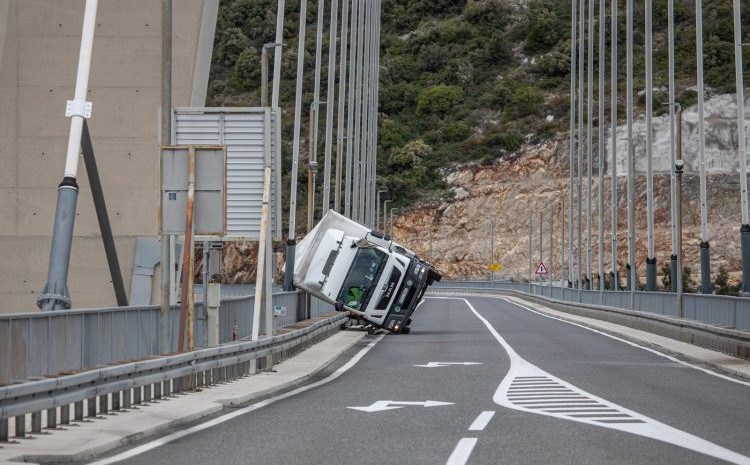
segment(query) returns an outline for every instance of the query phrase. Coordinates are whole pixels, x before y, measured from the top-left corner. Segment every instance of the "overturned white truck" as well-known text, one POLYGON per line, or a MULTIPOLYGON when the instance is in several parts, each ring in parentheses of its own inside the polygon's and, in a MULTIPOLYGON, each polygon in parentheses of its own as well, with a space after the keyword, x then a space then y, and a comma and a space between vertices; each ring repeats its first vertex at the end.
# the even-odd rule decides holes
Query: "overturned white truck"
POLYGON ((382 328, 394 333, 409 334, 412 315, 428 286, 442 278, 438 271, 413 253, 389 238, 331 210, 322 219, 297 245, 294 272, 294 285, 332 304, 340 311, 349 311, 352 318, 363 321, 371 331, 382 328))

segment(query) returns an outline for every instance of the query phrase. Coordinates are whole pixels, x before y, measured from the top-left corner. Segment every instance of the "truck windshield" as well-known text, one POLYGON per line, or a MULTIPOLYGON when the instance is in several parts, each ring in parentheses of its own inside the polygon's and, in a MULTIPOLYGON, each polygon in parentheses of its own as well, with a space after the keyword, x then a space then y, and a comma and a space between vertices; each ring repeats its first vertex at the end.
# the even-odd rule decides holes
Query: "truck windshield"
POLYGON ((339 294, 338 299, 343 301, 348 307, 358 310, 362 307, 363 303, 367 301, 371 293, 372 288, 376 285, 384 264, 386 255, 384 252, 374 248, 360 248, 357 252, 339 294))

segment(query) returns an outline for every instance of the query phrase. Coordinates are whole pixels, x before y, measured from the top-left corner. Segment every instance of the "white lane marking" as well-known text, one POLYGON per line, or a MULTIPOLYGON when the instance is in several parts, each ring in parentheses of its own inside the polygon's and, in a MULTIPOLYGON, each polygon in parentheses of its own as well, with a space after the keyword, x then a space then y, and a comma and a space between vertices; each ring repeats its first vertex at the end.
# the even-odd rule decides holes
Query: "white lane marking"
POLYGON ((483 411, 474 421, 469 427, 469 431, 483 431, 493 417, 496 411, 483 411))
POLYGON ((405 406, 412 406, 431 407, 453 405, 455 403, 428 400, 424 402, 418 401, 402 401, 383 400, 375 402, 369 406, 346 407, 350 409, 368 412, 368 413, 402 408, 405 406))
POLYGON ((463 438, 457 443, 456 447, 448 459, 445 465, 465 465, 467 462, 477 442, 477 438, 463 438))
POLYGON ((350 360, 326 378, 311 384, 303 386, 283 394, 270 398, 200 424, 187 429, 176 432, 121 453, 98 461, 92 462, 88 465, 107 465, 134 457, 191 434, 208 429, 237 417, 259 409, 277 402, 328 383, 338 378, 360 361, 363 356, 386 336, 380 335, 361 350, 350 360))
POLYGON ((418 367, 434 368, 439 367, 453 366, 460 365, 464 366, 479 365, 484 364, 480 362, 430 362, 426 364, 412 365, 418 367))
POLYGON ((473 306, 467 299, 457 298, 464 302, 506 351, 510 359, 510 369, 492 397, 495 403, 511 409, 563 419, 616 430, 657 440, 681 447, 739 465, 750 465, 750 458, 706 440, 675 428, 586 392, 546 372, 520 357, 490 323, 473 306), (544 403, 537 401, 533 403, 515 401, 508 397, 508 391, 516 382, 529 380, 542 381, 551 381, 585 397, 586 401, 553 401, 556 403, 544 403), (593 413, 591 417, 579 417, 560 410, 562 406, 583 406, 582 402, 589 408, 614 409, 618 411, 613 418, 603 414, 593 413))
POLYGON ((647 351, 663 357, 669 360, 719 378, 750 387, 750 382, 743 381, 678 359, 674 357, 654 349, 590 327, 585 325, 581 324, 558 317, 553 316, 531 308, 514 300, 502 297, 491 297, 502 300, 522 308, 528 311, 544 317, 573 325, 624 343, 647 351))

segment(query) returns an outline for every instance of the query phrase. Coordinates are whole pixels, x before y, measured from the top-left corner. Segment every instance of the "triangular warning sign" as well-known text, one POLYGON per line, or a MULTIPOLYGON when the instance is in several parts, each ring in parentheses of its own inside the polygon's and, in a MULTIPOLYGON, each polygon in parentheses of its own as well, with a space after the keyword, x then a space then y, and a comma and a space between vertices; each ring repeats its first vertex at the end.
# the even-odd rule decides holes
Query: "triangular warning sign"
POLYGON ((547 275, 549 274, 548 270, 544 264, 543 262, 540 262, 535 272, 535 274, 540 275, 547 275))

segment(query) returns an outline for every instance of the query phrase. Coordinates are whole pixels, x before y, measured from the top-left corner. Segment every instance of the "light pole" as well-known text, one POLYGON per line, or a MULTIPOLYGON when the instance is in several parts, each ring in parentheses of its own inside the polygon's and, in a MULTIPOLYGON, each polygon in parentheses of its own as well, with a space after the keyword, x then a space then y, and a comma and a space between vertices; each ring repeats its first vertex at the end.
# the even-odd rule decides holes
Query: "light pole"
POLYGON ((646 93, 646 141, 647 175, 647 253, 646 261, 647 281, 647 291, 656 291, 656 270, 657 262, 654 247, 654 205, 653 182, 653 141, 652 118, 653 97, 652 70, 652 0, 645 0, 645 53, 646 93))
MULTIPOLYGON (((77 76, 74 96, 74 100, 68 101, 67 115, 71 119, 63 181, 58 186, 56 211, 54 221, 47 282, 37 302, 38 307, 44 311, 70 309, 71 303, 67 284, 78 193, 77 176, 79 156, 84 119, 90 116, 91 108, 90 102, 86 101, 98 2, 94 0, 87 0, 85 7, 77 76)), ((162 108, 163 113, 170 110, 166 108, 162 108)))
POLYGON ((711 294, 710 259, 710 249, 708 231, 707 187, 706 182, 705 149, 704 93, 703 46, 702 0, 696 0, 695 4, 696 12, 696 56, 698 99, 698 114, 699 154, 700 170, 699 174, 700 180, 700 199, 701 203, 700 214, 701 218, 700 251, 701 285, 700 290, 701 294, 711 294))
POLYGON ((742 287, 741 292, 745 295, 750 293, 750 217, 748 205, 747 166, 746 142, 745 138, 746 132, 744 116, 744 84, 743 73, 741 21, 740 0, 734 0, 733 5, 735 52, 736 91, 738 129, 738 147, 740 166, 741 219, 740 238, 743 274, 742 275, 742 287))
POLYGON ((343 163, 344 149, 343 144, 345 139, 344 132, 345 107, 347 66, 348 42, 348 28, 349 0, 343 0, 342 17, 341 42, 341 49, 339 65, 339 79, 338 102, 336 159, 336 186, 334 204, 334 208, 337 212, 341 213, 341 203, 342 187, 341 187, 343 163))
MULTIPOLYGON (((282 46, 282 44, 277 42, 273 42, 271 43, 267 43, 262 46, 261 63, 261 107, 265 107, 268 106, 268 81, 269 77, 268 66, 268 51, 269 49, 282 46)), ((275 67, 280 64, 275 63, 275 67)))
POLYGON ((378 190, 376 196, 376 208, 375 225, 375 229, 379 229, 380 225, 380 194, 382 193, 386 193, 389 191, 385 190, 378 190))
POLYGON ((296 86, 295 111, 295 118, 293 142, 293 153, 292 170, 290 190, 290 206, 289 229, 287 240, 287 244, 285 270, 284 290, 289 291, 293 290, 293 278, 296 240, 296 217, 298 173, 300 142, 300 133, 302 102, 302 87, 303 81, 305 37, 306 20, 307 0, 302 0, 300 6, 298 45, 298 52, 296 86))
POLYGON ((618 80, 617 45, 618 23, 618 4, 617 0, 611 0, 611 58, 610 95, 611 99, 610 110, 611 142, 612 147, 611 160, 611 268, 612 266, 610 285, 611 290, 619 290, 618 259, 617 245, 618 209, 617 168, 616 162, 617 156, 616 150, 618 117, 617 112, 617 86, 618 80))
POLYGON ((388 230, 387 215, 388 210, 387 209, 387 204, 393 201, 390 199, 385 199, 383 203, 383 220, 382 218, 383 231, 384 235, 388 230))
POLYGON ((394 232, 393 215, 394 211, 399 210, 400 210, 400 207, 395 207, 390 209, 390 222, 391 238, 394 238, 394 232))
POLYGON ((328 70, 327 99, 326 117, 324 163, 323 201, 323 214, 330 209, 331 171, 333 142, 332 137, 333 132, 335 77, 337 29, 338 25, 338 0, 332 0, 331 16, 330 21, 329 54, 328 70))

